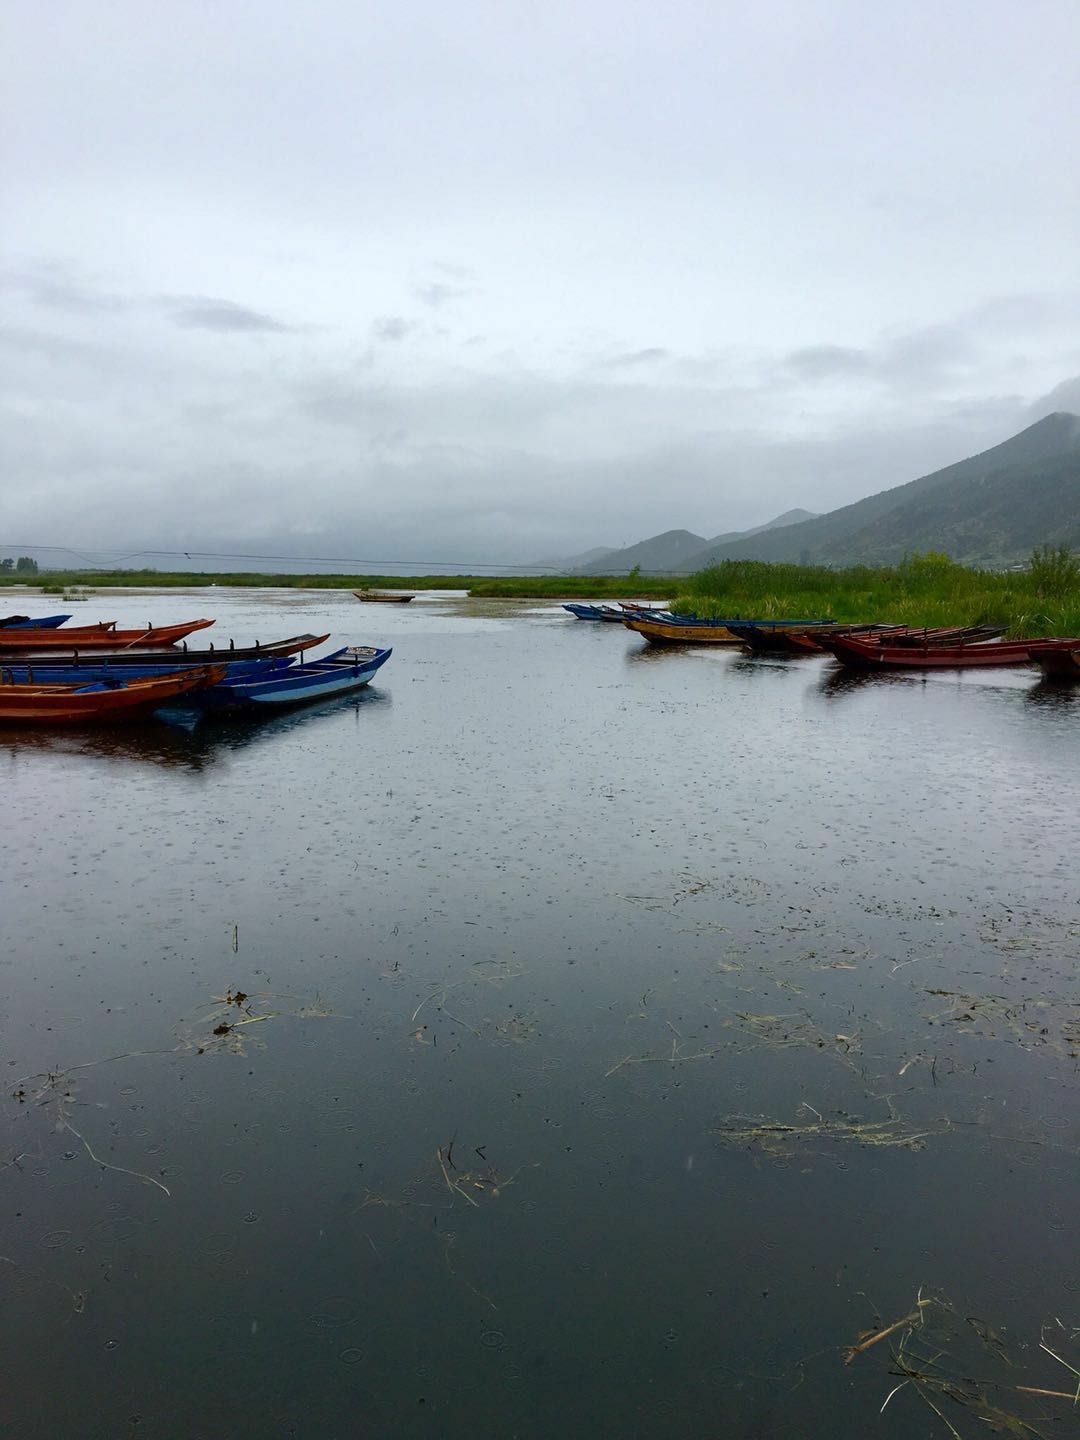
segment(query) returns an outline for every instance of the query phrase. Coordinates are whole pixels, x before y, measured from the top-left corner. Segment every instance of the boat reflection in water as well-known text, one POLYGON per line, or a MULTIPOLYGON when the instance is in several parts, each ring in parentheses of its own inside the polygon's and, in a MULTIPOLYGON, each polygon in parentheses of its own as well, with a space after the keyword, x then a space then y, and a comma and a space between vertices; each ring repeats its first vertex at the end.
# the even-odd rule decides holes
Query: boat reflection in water
POLYGON ((67 759, 79 757, 123 763, 130 762, 198 772, 211 769, 253 745, 284 742, 305 727, 364 714, 372 716, 392 704, 389 692, 370 688, 266 716, 260 714, 220 718, 191 707, 161 709, 148 719, 121 727, 80 730, 16 730, 0 732, 0 766, 29 753, 67 759))

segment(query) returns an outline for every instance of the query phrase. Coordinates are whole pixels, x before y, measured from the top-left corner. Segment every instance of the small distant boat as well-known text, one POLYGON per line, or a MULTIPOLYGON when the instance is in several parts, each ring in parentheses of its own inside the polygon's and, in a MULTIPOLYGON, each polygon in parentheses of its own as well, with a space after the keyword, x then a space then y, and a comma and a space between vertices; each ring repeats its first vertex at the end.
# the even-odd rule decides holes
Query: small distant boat
POLYGON ((270 657, 285 657, 315 649, 329 639, 329 634, 320 635, 304 634, 289 639, 246 647, 238 647, 231 641, 225 646, 196 651, 188 650, 185 642, 175 648, 148 649, 130 648, 104 652, 92 647, 64 651, 52 650, 12 653, 0 650, 0 667, 51 665, 91 670, 117 667, 128 673, 152 665, 189 668, 193 666, 260 660, 270 657))
POLYGON ((29 652, 46 649, 115 649, 158 648, 173 645, 194 632, 215 624, 211 618, 164 626, 149 625, 143 630, 116 630, 114 621, 85 627, 57 628, 23 627, 0 631, 0 651, 29 652))
POLYGON ((98 724, 129 720, 144 716, 178 697, 218 683, 225 675, 225 666, 193 668, 170 676, 146 678, 115 679, 76 684, 0 684, 0 726, 36 726, 98 724))
POLYGON ((391 648, 346 647, 320 659, 287 667, 269 674, 237 678, 228 677, 212 687, 202 690, 196 698, 205 708, 217 710, 258 710, 291 706, 345 694, 366 686, 392 653, 391 648))
POLYGON ((69 613, 51 616, 39 617, 31 617, 15 615, 0 619, 0 629, 51 628, 57 628, 73 617, 69 613))
POLYGON ((1032 661, 1040 666, 1046 676, 1056 679, 1080 680, 1080 639, 1062 639, 1064 640, 1030 642, 1029 653, 1032 661))
POLYGON ((411 602, 415 597, 414 593, 376 591, 371 590, 360 590, 352 592, 356 598, 362 601, 370 602, 404 604, 411 602))

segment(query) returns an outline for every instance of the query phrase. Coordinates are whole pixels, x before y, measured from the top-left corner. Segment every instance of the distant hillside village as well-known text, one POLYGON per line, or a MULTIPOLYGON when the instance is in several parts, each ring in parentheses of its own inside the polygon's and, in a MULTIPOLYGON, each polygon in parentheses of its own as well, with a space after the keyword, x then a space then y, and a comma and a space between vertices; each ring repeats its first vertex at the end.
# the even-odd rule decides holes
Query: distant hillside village
POLYGON ((996 447, 922 477, 822 515, 794 509, 755 529, 706 538, 685 530, 671 530, 622 549, 589 552, 562 562, 563 573, 587 575, 656 574, 686 575, 730 559, 833 566, 896 564, 912 553, 938 552, 964 564, 997 569, 1023 565, 1035 546, 1051 545, 1080 551, 1080 416, 1058 411, 996 447))

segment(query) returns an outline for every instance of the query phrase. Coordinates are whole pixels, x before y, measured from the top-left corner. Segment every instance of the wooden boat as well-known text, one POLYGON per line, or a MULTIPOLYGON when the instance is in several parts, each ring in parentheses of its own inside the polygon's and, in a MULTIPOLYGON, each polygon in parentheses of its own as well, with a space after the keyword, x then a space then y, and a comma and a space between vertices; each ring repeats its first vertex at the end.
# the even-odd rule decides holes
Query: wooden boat
POLYGON ((0 666, 6 667, 44 663, 57 666, 90 667, 140 667, 153 664, 193 666, 296 655, 318 647, 329 639, 329 634, 317 635, 305 634, 290 639, 247 647, 237 647, 231 640, 227 646, 196 651, 188 650, 185 641, 178 647, 155 650, 132 649, 102 652, 92 648, 85 654, 82 650, 56 651, 37 651, 32 654, 10 654, 0 651, 0 666))
POLYGON ((1065 639, 1050 641, 1034 641, 1029 644, 1029 652, 1031 659, 1041 667, 1045 675, 1055 679, 1080 680, 1080 639, 1065 639))
MULTIPOLYGON (((198 667, 194 661, 187 661, 180 655, 172 656, 158 655, 153 652, 133 652, 130 664, 100 664, 97 652, 92 652, 77 664, 56 664, 47 656, 31 664, 18 658, 4 664, 4 657, 0 657, 0 684, 86 684, 96 681, 127 680, 179 674, 198 667)), ((227 681, 271 675, 294 664, 293 656, 269 656, 258 659, 223 661, 227 681)))
POLYGON ((225 674, 225 666, 195 667, 171 676, 122 679, 76 684, 0 684, 0 726, 27 725, 33 726, 107 724, 143 716, 180 696, 220 682, 225 674))
POLYGON ((760 621, 733 621, 728 625, 732 632, 751 650, 760 653, 793 653, 801 648, 789 642, 796 636, 806 636, 812 638, 818 634, 844 633, 857 627, 836 625, 833 621, 764 623, 760 621))
POLYGON ((411 602, 415 597, 414 593, 391 592, 365 590, 363 591, 353 591, 354 596, 361 601, 404 604, 411 602))
POLYGON ((39 617, 31 617, 15 615, 0 619, 0 629, 49 628, 57 628, 73 617, 69 613, 51 616, 39 617))
POLYGON ((742 642, 722 623, 700 623, 692 624, 679 621, 656 620, 627 615, 623 622, 626 627, 640 635, 651 644, 660 646, 669 645, 708 644, 738 646, 742 642))
POLYGON ((215 623, 212 619, 201 619, 167 626, 149 626, 143 630, 117 630, 114 622, 91 626, 62 629, 40 628, 22 628, 8 631, 0 630, 0 651, 32 652, 52 648, 68 650, 159 648, 173 645, 196 631, 207 628, 215 623))
POLYGON ((679 616, 658 621, 639 614, 625 617, 624 624, 653 644, 663 645, 682 644, 710 644, 743 645, 744 641, 736 632, 738 627, 752 624, 762 626, 796 626, 803 629, 827 622, 804 620, 787 622, 745 621, 738 618, 698 619, 690 620, 679 616))
POLYGON ((1030 651, 1031 641, 1006 642, 981 640, 959 645, 929 645, 922 648, 869 641, 852 636, 829 637, 827 647, 843 665, 861 669, 895 669, 900 668, 937 669, 1027 665, 1031 663, 1030 651))
POLYGON ((368 647, 345 647, 326 657, 273 672, 269 675, 235 679, 230 677, 207 689, 201 690, 195 699, 206 708, 217 710, 269 710, 302 704, 348 693, 367 685, 381 666, 390 658, 393 650, 368 647))

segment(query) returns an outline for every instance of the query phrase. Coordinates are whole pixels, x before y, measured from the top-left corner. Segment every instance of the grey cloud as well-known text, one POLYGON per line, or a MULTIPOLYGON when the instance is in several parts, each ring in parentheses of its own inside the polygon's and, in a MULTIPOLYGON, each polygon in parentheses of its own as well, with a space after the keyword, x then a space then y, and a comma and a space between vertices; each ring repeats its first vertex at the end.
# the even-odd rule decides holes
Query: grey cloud
POLYGON ((468 294, 470 287, 449 284, 436 281, 416 286, 414 290, 415 296, 423 303, 432 308, 439 308, 452 301, 462 298, 468 294))
POLYGON ((1029 414, 1032 421, 1053 413, 1062 411, 1080 413, 1080 374, 1064 381, 1031 405, 1029 414))
POLYGON ((668 358, 669 353, 666 349, 659 347, 647 347, 642 349, 623 353, 607 358, 600 362, 602 368, 612 370, 627 368, 651 364, 668 358))
POLYGON ((793 351, 786 358, 786 366, 801 378, 809 380, 828 379, 866 374, 873 369, 873 361, 866 351, 837 345, 822 344, 793 351))
POLYGON ((288 333, 294 328, 275 319, 270 315, 230 301, 208 297, 164 297, 163 303, 170 309, 170 318, 180 327, 227 333, 288 333))
POLYGON ((375 338, 382 341, 391 342, 401 341, 418 328, 417 323, 395 315, 391 315, 375 319, 372 326, 372 332, 375 338))

